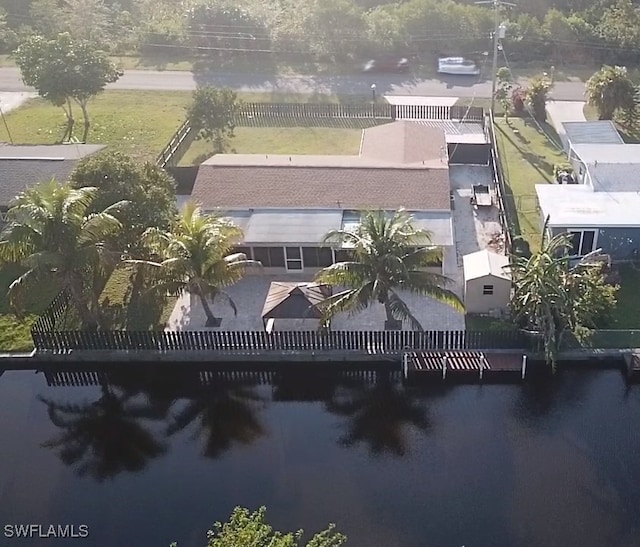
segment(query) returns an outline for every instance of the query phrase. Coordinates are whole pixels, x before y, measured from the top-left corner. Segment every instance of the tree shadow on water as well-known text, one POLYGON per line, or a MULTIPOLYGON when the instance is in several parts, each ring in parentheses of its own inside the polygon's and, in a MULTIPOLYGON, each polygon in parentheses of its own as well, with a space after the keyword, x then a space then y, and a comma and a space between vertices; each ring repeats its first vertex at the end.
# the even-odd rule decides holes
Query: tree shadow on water
POLYGON ((420 405, 417 400, 399 385, 384 377, 372 385, 339 387, 326 405, 329 412, 347 418, 345 434, 340 438, 339 443, 347 448, 362 443, 366 444, 373 455, 389 454, 398 457, 403 456, 409 452, 409 430, 415 429, 421 432, 429 432, 432 426, 425 408, 420 405))
POLYGON ((169 437, 185 430, 192 430, 191 439, 200 441, 203 445, 203 455, 209 458, 218 458, 236 444, 250 445, 265 434, 265 429, 258 417, 256 410, 263 407, 265 403, 264 399, 249 386, 233 386, 220 384, 203 388, 189 398, 183 406, 170 417, 166 432, 169 437))
POLYGON ((152 431, 143 425, 140 421, 156 419, 157 413, 145 403, 117 388, 106 384, 101 387, 102 396, 94 402, 70 403, 61 403, 39 396, 38 399, 46 405, 49 417, 52 423, 61 430, 59 435, 41 445, 56 451, 63 463, 74 468, 75 472, 81 476, 88 475, 101 482, 124 472, 138 472, 143 470, 151 461, 164 453, 167 447, 152 431))

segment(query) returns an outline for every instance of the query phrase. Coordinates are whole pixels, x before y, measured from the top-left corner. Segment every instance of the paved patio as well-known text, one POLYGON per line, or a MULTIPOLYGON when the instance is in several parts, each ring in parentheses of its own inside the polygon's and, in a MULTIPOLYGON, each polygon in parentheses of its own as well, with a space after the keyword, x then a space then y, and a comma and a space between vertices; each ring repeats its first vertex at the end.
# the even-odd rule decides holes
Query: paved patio
MULTIPOLYGON (((312 275, 279 275, 253 274, 246 277, 234 286, 228 288, 227 292, 235 302, 238 310, 238 316, 234 316, 233 311, 222 298, 216 301, 212 308, 216 316, 222 318, 222 324, 217 330, 237 331, 264 330, 261 314, 271 281, 311 281, 312 275)), ((399 293, 426 330, 465 330, 464 316, 451 308, 434 300, 405 293, 399 293)), ((204 311, 198 299, 185 295, 179 299, 168 321, 166 330, 206 330, 204 311)), ((384 329, 385 313, 382 305, 377 304, 351 317, 345 315, 337 316, 332 322, 332 330, 380 330, 384 329)), ((316 320, 300 320, 275 321, 275 330, 315 330, 319 324, 316 320)))

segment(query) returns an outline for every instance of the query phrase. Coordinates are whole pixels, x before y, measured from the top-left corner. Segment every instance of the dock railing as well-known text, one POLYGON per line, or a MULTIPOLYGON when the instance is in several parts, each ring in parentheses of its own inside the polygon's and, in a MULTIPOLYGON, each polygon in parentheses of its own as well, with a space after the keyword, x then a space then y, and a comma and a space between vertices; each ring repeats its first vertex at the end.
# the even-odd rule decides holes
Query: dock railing
POLYGON ((390 355, 397 356, 408 350, 515 349, 526 349, 529 344, 527 335, 519 331, 333 331, 326 332, 312 331, 276 331, 269 333, 262 331, 88 331, 79 330, 55 331, 32 329, 35 348, 39 351, 50 351, 58 353, 82 350, 120 350, 135 351, 142 350, 165 351, 211 351, 235 353, 278 352, 351 352, 372 355, 390 355))

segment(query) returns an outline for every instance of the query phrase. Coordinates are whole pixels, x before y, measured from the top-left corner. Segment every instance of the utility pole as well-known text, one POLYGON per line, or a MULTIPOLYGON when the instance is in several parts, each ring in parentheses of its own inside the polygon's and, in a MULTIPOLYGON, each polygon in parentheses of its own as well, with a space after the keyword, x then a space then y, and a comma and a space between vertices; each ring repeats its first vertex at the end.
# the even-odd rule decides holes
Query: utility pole
POLYGON ((475 4, 492 4, 494 11, 494 21, 493 44, 492 80, 491 107, 491 111, 493 114, 495 107, 495 99, 497 83, 497 66, 498 60, 499 40, 504 37, 505 27, 500 25, 499 8, 502 6, 506 6, 515 7, 515 4, 498 0, 484 0, 475 2, 475 4))

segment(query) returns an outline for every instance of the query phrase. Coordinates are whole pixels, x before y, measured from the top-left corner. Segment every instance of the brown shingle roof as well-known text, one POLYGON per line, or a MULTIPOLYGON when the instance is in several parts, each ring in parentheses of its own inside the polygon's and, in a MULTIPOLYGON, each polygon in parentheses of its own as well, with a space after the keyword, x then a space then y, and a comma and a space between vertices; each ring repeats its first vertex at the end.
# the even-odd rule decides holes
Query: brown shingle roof
POLYGON ((195 183, 192 196, 204 209, 265 208, 324 208, 357 209, 375 208, 396 209, 404 207, 414 210, 450 210, 448 169, 348 168, 280 166, 256 167, 201 165, 195 183))
POLYGON ((401 164, 407 164, 429 162, 434 160, 439 161, 446 165, 447 161, 446 140, 442 129, 407 121, 399 121, 364 129, 361 150, 361 156, 401 164))

